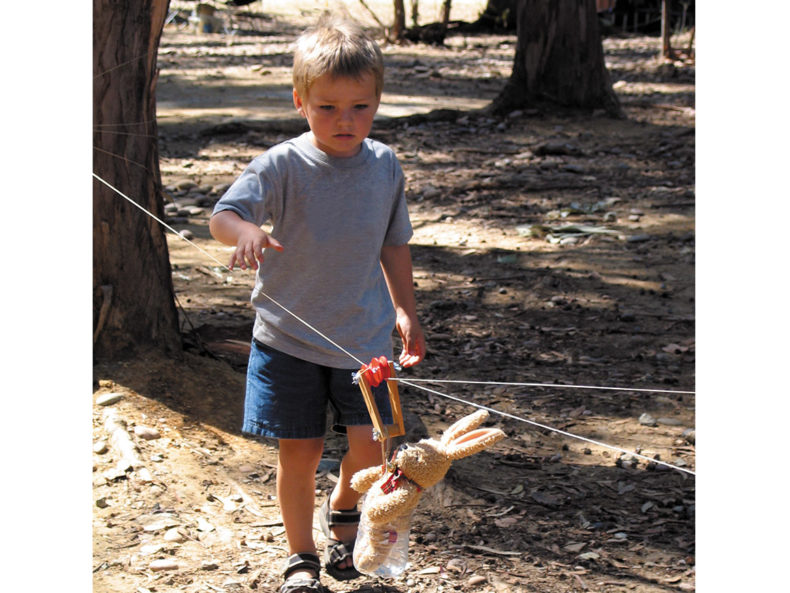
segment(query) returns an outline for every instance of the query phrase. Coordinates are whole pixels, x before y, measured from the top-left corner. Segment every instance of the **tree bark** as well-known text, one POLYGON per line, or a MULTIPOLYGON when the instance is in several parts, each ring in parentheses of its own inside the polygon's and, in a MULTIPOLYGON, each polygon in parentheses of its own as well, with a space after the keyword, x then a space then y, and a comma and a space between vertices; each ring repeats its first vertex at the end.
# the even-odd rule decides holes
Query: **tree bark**
POLYGON ((394 0, 394 20, 391 35, 392 40, 396 42, 403 40, 405 31, 405 11, 404 0, 394 0))
POLYGON ((605 66, 602 43, 599 32, 595 0, 518 0, 517 48, 511 77, 503 90, 491 105, 494 112, 503 113, 521 108, 551 105, 583 110, 603 109, 611 116, 622 118, 623 114, 605 66))
POLYGON ((662 42, 662 57, 668 60, 674 59, 674 56, 671 45, 671 4, 670 0, 662 0, 661 30, 662 42))
MULTIPOLYGON (((94 174, 161 219, 165 217, 161 194, 155 99, 157 50, 170 0, 129 0, 125 2, 94 0, 93 71, 94 174)), ((182 347, 175 304, 168 250, 163 228, 156 221, 95 178, 93 189, 93 287, 94 357, 99 360, 124 358, 153 347, 171 354, 179 353, 182 347)))

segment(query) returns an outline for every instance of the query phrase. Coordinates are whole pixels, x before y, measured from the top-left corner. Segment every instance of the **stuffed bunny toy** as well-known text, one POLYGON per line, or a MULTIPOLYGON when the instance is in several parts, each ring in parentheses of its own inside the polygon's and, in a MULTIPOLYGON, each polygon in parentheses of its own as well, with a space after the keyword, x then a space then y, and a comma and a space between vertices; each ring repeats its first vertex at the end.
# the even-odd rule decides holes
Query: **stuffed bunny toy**
POLYGON ((384 468, 376 466, 361 470, 353 476, 351 484, 354 489, 366 495, 362 504, 360 524, 353 555, 355 568, 364 574, 389 577, 396 576, 405 570, 411 516, 421 497, 422 492, 440 482, 449 469, 452 461, 469 456, 491 446, 506 436, 501 429, 477 428, 489 415, 484 409, 453 423, 439 439, 422 439, 418 443, 401 445, 384 468))

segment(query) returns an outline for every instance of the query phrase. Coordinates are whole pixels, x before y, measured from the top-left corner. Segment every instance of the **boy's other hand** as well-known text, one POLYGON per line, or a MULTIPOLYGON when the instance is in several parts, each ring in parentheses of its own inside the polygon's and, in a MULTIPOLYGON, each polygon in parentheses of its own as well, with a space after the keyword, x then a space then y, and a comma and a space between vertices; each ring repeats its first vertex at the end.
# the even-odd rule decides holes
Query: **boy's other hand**
POLYGON ((396 326, 402 341, 403 349, 399 357, 399 363, 402 367, 407 368, 416 365, 424 359, 426 348, 425 338, 421 327, 419 323, 416 319, 411 319, 407 316, 399 316, 396 322, 396 326))
POLYGON ((245 229, 239 236, 236 245, 236 249, 231 257, 229 267, 232 271, 236 262, 242 270, 249 268, 257 270, 260 262, 264 262, 264 249, 268 248, 272 248, 278 251, 283 251, 283 247, 277 240, 273 238, 260 228, 256 227, 245 229))

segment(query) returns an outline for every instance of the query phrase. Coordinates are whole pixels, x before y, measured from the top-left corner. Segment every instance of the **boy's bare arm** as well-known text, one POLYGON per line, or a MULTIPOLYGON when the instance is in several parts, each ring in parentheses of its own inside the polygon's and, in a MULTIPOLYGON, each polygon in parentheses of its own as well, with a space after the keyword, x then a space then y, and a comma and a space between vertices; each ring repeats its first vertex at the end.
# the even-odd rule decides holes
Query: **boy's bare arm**
POLYGON ((210 232, 215 239, 228 245, 237 246, 230 260, 229 267, 231 271, 237 262, 242 269, 250 268, 257 270, 258 262, 262 262, 264 258, 263 250, 268 246, 282 252, 283 246, 259 227, 253 223, 244 220, 231 210, 224 210, 212 216, 209 225, 210 232))
POLYGON ((403 350, 400 355, 399 362, 404 367, 412 366, 423 360, 426 348, 424 334, 417 317, 410 250, 407 244, 397 246, 383 246, 381 253, 381 264, 395 310, 397 318, 396 325, 403 343, 403 350))

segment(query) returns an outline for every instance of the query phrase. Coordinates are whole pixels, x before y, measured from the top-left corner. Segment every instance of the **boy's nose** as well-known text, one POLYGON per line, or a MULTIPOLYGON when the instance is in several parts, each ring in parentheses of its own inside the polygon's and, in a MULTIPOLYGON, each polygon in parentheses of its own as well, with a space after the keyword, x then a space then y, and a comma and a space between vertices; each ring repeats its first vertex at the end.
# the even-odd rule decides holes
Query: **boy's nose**
POLYGON ((346 110, 341 110, 340 115, 340 121, 344 123, 349 123, 353 121, 352 113, 352 109, 344 109, 346 110))

